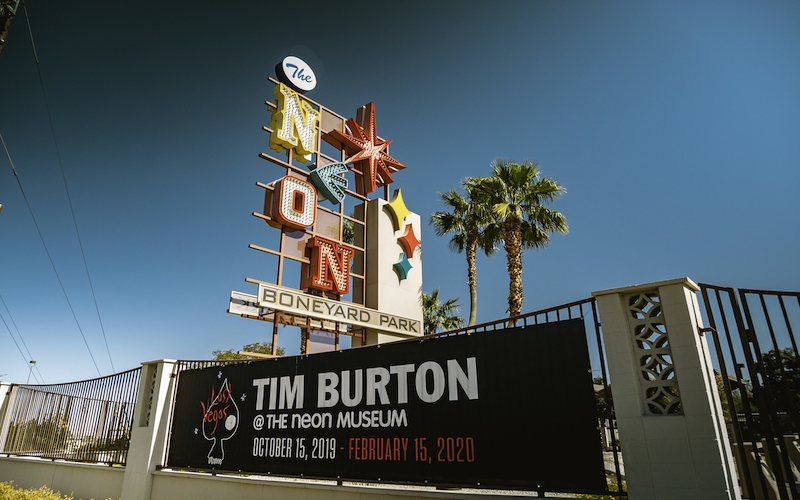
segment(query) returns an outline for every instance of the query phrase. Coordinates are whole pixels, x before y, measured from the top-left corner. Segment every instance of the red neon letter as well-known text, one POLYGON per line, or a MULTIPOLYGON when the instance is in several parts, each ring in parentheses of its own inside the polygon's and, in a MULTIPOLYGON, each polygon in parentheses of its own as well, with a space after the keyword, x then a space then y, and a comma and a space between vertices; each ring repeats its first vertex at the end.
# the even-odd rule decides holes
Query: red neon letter
POLYGON ((350 260, 354 254, 354 249, 316 236, 307 241, 307 249, 311 250, 310 276, 301 275, 301 288, 311 288, 321 290, 328 290, 343 295, 349 293, 350 260))
POLYGON ((293 177, 287 176, 276 182, 273 195, 272 212, 272 218, 281 224, 297 229, 301 229, 312 226, 315 220, 316 204, 316 190, 309 182, 293 177))

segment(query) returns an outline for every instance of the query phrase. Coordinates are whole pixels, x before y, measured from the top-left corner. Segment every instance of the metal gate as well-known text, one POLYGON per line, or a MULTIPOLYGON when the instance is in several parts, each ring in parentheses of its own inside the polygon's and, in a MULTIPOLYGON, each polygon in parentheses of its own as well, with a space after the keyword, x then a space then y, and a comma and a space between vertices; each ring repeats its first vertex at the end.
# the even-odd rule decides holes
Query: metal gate
POLYGON ((125 465, 130 442, 134 411, 138 393, 141 367, 125 372, 85 381, 50 385, 12 385, 8 398, 5 415, 0 414, 0 453, 7 455, 26 456, 73 461, 96 462, 125 465))
POLYGON ((800 438, 800 357, 798 353, 797 331, 800 327, 800 292, 784 292, 738 289, 699 283, 709 326, 703 330, 710 333, 719 370, 716 374, 725 418, 737 468, 742 496, 751 499, 800 500, 800 438))

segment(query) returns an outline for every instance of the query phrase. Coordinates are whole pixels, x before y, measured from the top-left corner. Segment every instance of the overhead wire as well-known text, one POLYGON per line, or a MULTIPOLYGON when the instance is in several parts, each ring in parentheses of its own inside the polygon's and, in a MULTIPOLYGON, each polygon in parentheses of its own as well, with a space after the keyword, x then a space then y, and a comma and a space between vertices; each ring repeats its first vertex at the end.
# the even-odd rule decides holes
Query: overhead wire
POLYGON ((57 279, 82 338, 86 346, 90 356, 99 376, 102 376, 83 331, 65 289, 44 239, 29 202, 23 188, 17 172, 14 166, 9 152, 3 138, 0 133, 0 140, 12 169, 12 171, 34 223, 36 229, 57 279))
POLYGON ((23 0, 22 3, 28 29, 43 98, 58 161, 60 168, 74 227, 78 241, 80 250, 97 315, 101 331, 110 363, 112 368, 112 373, 116 371, 114 366, 95 293, 78 226, 76 217, 67 182, 58 144, 41 71, 30 22, 25 1, 23 0))
MULTIPOLYGON (((30 366, 29 361, 25 356, 16 340, 1 313, 0 318, 6 327, 7 330, 19 352, 22 357, 24 362, 26 366, 30 366)), ((36 381, 40 383, 38 379, 35 374, 33 374, 36 381)))
MULTIPOLYGON (((28 360, 35 360, 29 349, 21 333, 14 320, 9 309, 1 294, 0 296, 0 302, 2 302, 5 309, 6 309, 9 319, 14 327, 20 340, 28 355, 28 360)), ((38 365, 34 364, 33 366, 40 376, 37 380, 38 382, 41 377, 41 382, 39 383, 44 383, 44 378, 39 370, 38 365)), ((6 328, 9 329, 9 334, 11 332, 6 323, 6 328)), ((5 320, 3 320, 3 321, 5 325, 5 320)))

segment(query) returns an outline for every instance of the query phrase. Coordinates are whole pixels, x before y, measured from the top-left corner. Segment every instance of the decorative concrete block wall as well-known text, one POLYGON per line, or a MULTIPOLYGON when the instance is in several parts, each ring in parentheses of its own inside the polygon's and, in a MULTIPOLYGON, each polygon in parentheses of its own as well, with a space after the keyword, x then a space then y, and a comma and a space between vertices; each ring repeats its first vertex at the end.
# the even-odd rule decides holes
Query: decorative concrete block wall
POLYGON ((706 339, 701 332, 703 327, 696 296, 699 287, 687 278, 672 280, 596 292, 608 365, 630 500, 691 499, 704 500, 741 498, 706 339))

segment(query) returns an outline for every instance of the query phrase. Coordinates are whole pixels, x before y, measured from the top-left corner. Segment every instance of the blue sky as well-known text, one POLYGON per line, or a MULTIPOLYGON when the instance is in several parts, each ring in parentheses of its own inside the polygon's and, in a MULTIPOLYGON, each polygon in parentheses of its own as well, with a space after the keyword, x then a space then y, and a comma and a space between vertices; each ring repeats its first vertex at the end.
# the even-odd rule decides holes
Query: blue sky
MULTIPOLYGON (((737 287, 798 290, 800 119, 800 5, 790 2, 533 2, 313 2, 299 10, 281 11, 275 2, 165 2, 157 6, 90 1, 75 5, 29 0, 28 11, 60 153, 114 368, 119 372, 151 359, 206 359, 214 351, 270 339, 270 325, 225 314, 230 290, 256 293, 244 278, 269 280, 275 275, 264 255, 246 246, 268 241, 271 229, 250 214, 261 209, 264 191, 254 183, 275 181, 282 172, 256 156, 269 150, 266 132, 273 68, 285 55, 296 54, 312 66, 320 83, 308 96, 347 118, 367 102, 375 102, 378 134, 392 141, 391 154, 409 168, 394 176, 409 209, 426 219, 441 206, 436 193, 454 189, 465 176, 486 176, 493 158, 532 159, 568 190, 553 206, 569 218, 570 234, 556 237, 545 251, 524 254, 524 312, 586 298, 595 290, 686 276, 696 281, 737 287)), ((24 17, 20 9, 0 54, 0 129, 42 233, 101 374, 112 372, 76 237, 24 17)), ((29 367, 11 339, 22 337, 45 383, 95 378, 97 372, 57 281, 6 157, 0 163, 0 313, 11 331, 0 323, 0 373, 4 381, 25 382, 29 367)), ((424 290, 440 288, 443 298, 460 297, 467 316, 466 263, 426 226, 422 236, 424 290)), ((502 249, 493 258, 478 258, 479 322, 501 318, 507 308, 507 277, 502 249)), ((297 354, 298 335, 282 332, 278 343, 297 354)))

